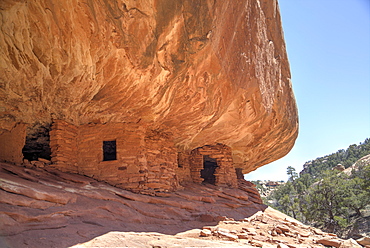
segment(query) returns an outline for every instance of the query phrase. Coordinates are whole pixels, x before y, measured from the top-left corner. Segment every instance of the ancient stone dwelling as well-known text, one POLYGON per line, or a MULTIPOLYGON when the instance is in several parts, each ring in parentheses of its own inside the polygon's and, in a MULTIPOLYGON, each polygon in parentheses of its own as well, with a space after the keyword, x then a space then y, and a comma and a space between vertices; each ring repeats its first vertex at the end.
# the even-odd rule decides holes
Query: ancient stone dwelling
POLYGON ((153 131, 146 131, 138 125, 119 123, 98 124, 75 126, 64 121, 56 121, 53 125, 50 134, 50 142, 54 166, 63 171, 78 173, 101 180, 122 188, 133 190, 176 190, 181 182, 190 181, 200 183, 204 182, 216 185, 221 185, 233 187, 237 186, 236 173, 231 157, 231 149, 221 144, 202 147, 189 152, 178 152, 174 144, 166 134, 153 131))
MULTIPOLYGON (((89 124, 77 126, 57 119, 51 126, 50 137, 51 162, 50 166, 65 172, 77 173, 97 179, 118 187, 134 191, 144 191, 148 190, 161 191, 172 191, 178 189, 181 183, 188 182, 202 183, 230 187, 237 187, 237 177, 232 158, 230 147, 221 144, 207 145, 188 151, 179 152, 167 134, 154 131, 147 131, 138 125, 121 123, 89 124)), ((8 145, 12 144, 12 152, 7 153, 8 157, 3 155, 1 159, 20 163, 22 157, 29 153, 22 149, 22 142, 15 143, 11 140, 21 140, 25 138, 24 125, 19 127, 19 132, 7 135, 12 137, 1 136, 2 141, 8 140, 8 145)), ((43 157, 40 150, 34 154, 36 160, 43 157)), ((1 142, 4 148, 6 143, 1 142)))
POLYGON ((92 1, 74 0, 52 1, 43 0, 33 1, 0 0, 0 55, 0 161, 22 164, 24 159, 35 161, 42 159, 51 160, 50 166, 65 171, 82 174, 132 191, 158 190, 178 190, 184 182, 204 183, 230 187, 237 186, 237 177, 252 171, 287 154, 293 146, 298 133, 298 117, 277 0, 264 1, 256 0, 225 1, 185 0, 158 0, 92 1))

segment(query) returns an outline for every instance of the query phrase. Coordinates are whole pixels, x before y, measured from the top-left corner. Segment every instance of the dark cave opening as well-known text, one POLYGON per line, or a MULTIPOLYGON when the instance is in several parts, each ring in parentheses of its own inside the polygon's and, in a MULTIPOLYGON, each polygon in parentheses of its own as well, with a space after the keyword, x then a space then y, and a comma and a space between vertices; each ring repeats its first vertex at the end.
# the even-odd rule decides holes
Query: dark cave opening
POLYGON ((34 126, 27 129, 27 132, 25 144, 22 150, 23 155, 26 160, 33 161, 38 160, 39 157, 44 159, 51 160, 50 136, 49 134, 51 125, 49 124, 44 125, 40 124, 35 124, 34 126))

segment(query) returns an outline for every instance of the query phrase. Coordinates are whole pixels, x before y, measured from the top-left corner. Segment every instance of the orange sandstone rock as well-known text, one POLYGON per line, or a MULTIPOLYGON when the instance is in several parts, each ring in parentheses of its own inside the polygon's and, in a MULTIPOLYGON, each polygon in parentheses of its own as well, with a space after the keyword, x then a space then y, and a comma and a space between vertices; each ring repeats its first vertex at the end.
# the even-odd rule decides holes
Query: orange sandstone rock
MULTIPOLYGON (((143 132, 154 130, 165 134, 179 151, 188 151, 207 145, 221 143, 231 148, 233 163, 246 173, 283 156, 291 149, 297 136, 298 128, 297 110, 292 90, 288 62, 277 1, 263 1, 249 0, 237 1, 167 0, 155 1, 151 0, 105 1, 22 1, 9 0, 0 2, 1 21, 0 26, 0 136, 14 132, 15 123, 50 123, 54 120, 59 119, 78 126, 91 124, 119 123, 134 124, 143 132)), ((100 173, 94 167, 84 173, 91 176, 100 173)), ((75 159, 72 170, 78 171, 75 159)), ((59 157, 60 166, 66 162, 59 157)), ((72 127, 70 139, 74 139, 72 127)), ((77 144, 67 144, 72 148, 77 144)))

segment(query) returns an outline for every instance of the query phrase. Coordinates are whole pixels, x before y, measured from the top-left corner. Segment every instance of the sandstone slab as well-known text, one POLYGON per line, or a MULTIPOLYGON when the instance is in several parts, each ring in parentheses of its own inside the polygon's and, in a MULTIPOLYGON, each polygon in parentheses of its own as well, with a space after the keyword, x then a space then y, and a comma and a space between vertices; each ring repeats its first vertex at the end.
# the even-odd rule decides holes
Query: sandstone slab
POLYGON ((317 240, 317 243, 321 244, 325 246, 337 247, 338 248, 340 247, 342 242, 340 240, 334 239, 329 239, 325 238, 327 239, 321 239, 317 240))
POLYGON ((359 242, 359 244, 364 246, 366 245, 370 246, 370 238, 368 237, 363 237, 361 238, 356 240, 358 244, 359 242))

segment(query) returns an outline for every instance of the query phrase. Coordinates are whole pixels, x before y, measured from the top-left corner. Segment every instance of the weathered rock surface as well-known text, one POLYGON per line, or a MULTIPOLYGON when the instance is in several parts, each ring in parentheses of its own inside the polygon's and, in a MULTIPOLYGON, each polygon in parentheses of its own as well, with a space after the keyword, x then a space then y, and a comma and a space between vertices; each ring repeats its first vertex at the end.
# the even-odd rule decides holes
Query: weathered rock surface
POLYGON ((221 221, 215 226, 204 226, 202 230, 195 229, 180 233, 172 236, 154 233, 112 232, 105 234, 85 243, 79 244, 72 247, 104 247, 108 246, 161 247, 243 247, 250 248, 254 247, 277 248, 315 248, 324 247, 355 248, 363 247, 353 239, 344 240, 338 238, 334 238, 333 234, 322 232, 317 229, 307 226, 271 208, 268 208, 263 211, 258 212, 250 217, 237 221, 221 221), (286 226, 285 231, 279 234, 274 233, 274 229, 282 225, 286 226))
MULTIPOLYGON (((265 208, 265 206, 257 203, 255 193, 251 199, 247 197, 250 193, 241 189, 233 189, 231 194, 229 189, 225 189, 212 185, 205 186, 194 184, 186 185, 186 189, 171 193, 157 192, 151 196, 147 195, 137 194, 79 175, 64 173, 48 167, 39 168, 34 166, 24 167, 0 163, 0 247, 67 247, 81 242, 85 242, 93 238, 112 231, 124 231, 159 232, 165 234, 174 234, 195 228, 200 228, 206 224, 215 224, 220 220, 227 219, 223 216, 241 219, 265 208), (243 197, 233 197, 238 191, 243 197)), ((251 184, 249 191, 253 193, 255 189, 251 184)), ((246 188, 245 183, 242 188, 246 188)))
POLYGON ((297 110, 291 86, 289 67, 286 53, 277 1, 246 0, 242 1, 219 1, 129 0, 124 2, 112 1, 25 1, 8 0, 0 2, 0 133, 11 132, 18 122, 33 126, 38 123, 48 125, 57 118, 77 125, 108 122, 139 123, 144 129, 166 132, 179 149, 192 149, 209 144, 221 143, 233 148, 233 160, 246 173, 283 156, 290 150, 297 136, 297 110))
POLYGON ((357 242, 362 245, 365 246, 370 246, 370 237, 363 237, 359 239, 358 238, 357 242))
MULTIPOLYGON (((296 248, 301 247, 309 248, 314 247, 334 247, 347 248, 345 247, 358 248, 362 247, 359 243, 352 239, 345 240, 337 238, 335 234, 322 232, 321 230, 305 225, 271 208, 266 209, 256 213, 252 216, 236 221, 220 221, 217 226, 205 226, 198 234, 202 240, 225 240, 234 241, 241 246, 246 247, 296 248), (203 236, 202 234, 206 230, 210 231, 212 235, 203 236)), ((194 231, 193 235, 187 235, 187 237, 195 237, 196 233, 194 231)))
MULTIPOLYGON (((325 247, 321 244, 344 248, 360 246, 353 240, 342 240, 333 235, 305 225, 277 211, 255 202, 252 198, 246 198, 245 194, 250 195, 253 190, 233 189, 233 194, 223 188, 210 185, 206 186, 195 184, 187 185, 185 190, 169 193, 158 192, 153 196, 137 194, 99 182, 84 176, 65 173, 46 167, 42 168, 32 167, 27 168, 0 163, 0 247, 84 247, 275 247, 325 247), (232 196, 238 192, 245 197, 242 198, 232 196), (61 196, 59 201, 55 196, 61 196)), ((366 245, 369 240, 363 239, 359 243, 366 245)), ((242 188, 246 188, 248 183, 244 183, 242 188)))

